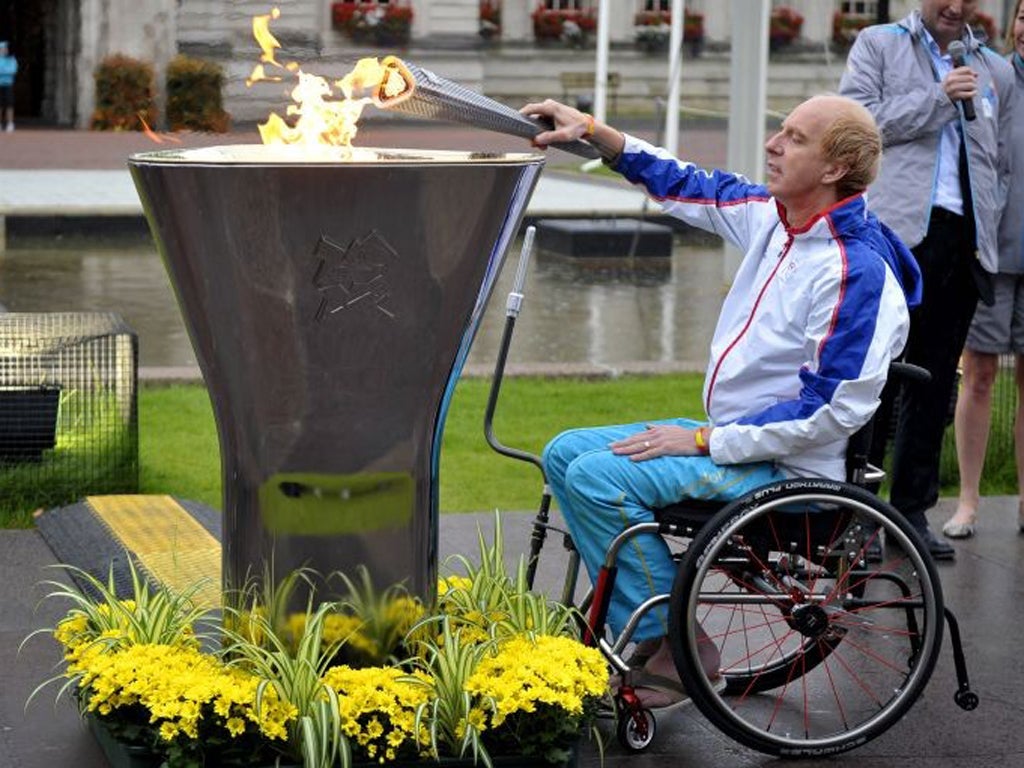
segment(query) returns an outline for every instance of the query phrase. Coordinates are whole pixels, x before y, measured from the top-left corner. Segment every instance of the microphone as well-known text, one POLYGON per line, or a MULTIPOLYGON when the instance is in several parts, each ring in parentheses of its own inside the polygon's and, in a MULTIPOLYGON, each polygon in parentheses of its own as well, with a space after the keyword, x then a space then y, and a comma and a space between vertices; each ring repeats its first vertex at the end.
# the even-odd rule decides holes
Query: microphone
MULTIPOLYGON (((958 68, 966 66, 965 56, 966 52, 966 48, 962 41, 957 40, 950 42, 947 49, 952 59, 953 65, 958 68)), ((973 122, 976 118, 976 113, 972 99, 961 99, 960 102, 965 120, 973 122)))

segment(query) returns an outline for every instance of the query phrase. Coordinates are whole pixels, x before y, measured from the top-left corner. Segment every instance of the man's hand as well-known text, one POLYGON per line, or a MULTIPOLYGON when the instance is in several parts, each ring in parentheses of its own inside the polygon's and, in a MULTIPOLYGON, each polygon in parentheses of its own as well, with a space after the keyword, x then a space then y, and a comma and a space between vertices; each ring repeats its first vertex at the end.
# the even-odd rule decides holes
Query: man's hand
POLYGON ((585 140, 597 149, 606 161, 617 159, 623 150, 625 139, 619 131, 603 123, 598 122, 590 115, 551 99, 542 102, 528 104, 520 109, 520 113, 534 118, 545 118, 553 124, 552 130, 542 132, 533 138, 533 144, 541 149, 554 142, 568 142, 580 139, 585 140))
POLYGON ((978 75, 968 66, 954 68, 944 79, 942 83, 944 91, 953 103, 957 105, 960 101, 973 99, 978 94, 978 75))
POLYGON ((520 113, 534 118, 547 118, 553 125, 553 129, 539 134, 533 139, 535 146, 544 147, 555 142, 567 142, 583 138, 587 134, 592 119, 580 111, 551 99, 547 99, 543 102, 527 104, 520 109, 520 113))
MULTIPOLYGON (((648 425, 646 430, 619 441, 609 444, 613 454, 629 456, 632 461, 642 461, 663 456, 693 456, 702 454, 696 443, 696 429, 690 429, 674 425, 648 425)), ((707 435, 710 436, 710 428, 705 428, 707 435)))

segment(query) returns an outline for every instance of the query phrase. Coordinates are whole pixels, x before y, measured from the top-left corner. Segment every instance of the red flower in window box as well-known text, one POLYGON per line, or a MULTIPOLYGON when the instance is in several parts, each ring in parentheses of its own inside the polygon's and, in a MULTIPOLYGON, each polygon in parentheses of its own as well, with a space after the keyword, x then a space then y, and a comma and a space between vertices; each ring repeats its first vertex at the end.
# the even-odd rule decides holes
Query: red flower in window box
POLYGON ((411 7, 394 3, 364 2, 346 1, 332 3, 332 27, 350 37, 353 41, 385 46, 406 45, 409 41, 411 26, 414 14, 411 7))
MULTIPOLYGON (((578 30, 578 34, 584 36, 591 34, 596 30, 597 22, 593 11, 587 10, 565 10, 549 9, 543 6, 538 6, 531 15, 533 23, 535 40, 546 41, 576 37, 576 34, 568 34, 578 30)), ((579 40, 567 39, 567 42, 574 43, 580 42, 579 40)))

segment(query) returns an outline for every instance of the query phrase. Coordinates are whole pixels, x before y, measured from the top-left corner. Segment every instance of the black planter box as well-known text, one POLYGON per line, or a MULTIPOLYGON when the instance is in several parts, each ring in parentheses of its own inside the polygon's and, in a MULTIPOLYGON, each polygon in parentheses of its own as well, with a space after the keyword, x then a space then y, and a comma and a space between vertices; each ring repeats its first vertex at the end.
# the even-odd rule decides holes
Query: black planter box
POLYGON ((667 260, 671 257, 673 242, 673 232, 670 227, 652 222, 632 219, 549 219, 539 221, 537 225, 537 245, 541 250, 568 257, 592 259, 620 259, 628 256, 633 248, 633 257, 641 259, 667 260))
POLYGON ((9 386, 0 388, 0 463, 14 463, 40 461, 43 451, 55 448, 56 426, 61 388, 54 386, 9 386))

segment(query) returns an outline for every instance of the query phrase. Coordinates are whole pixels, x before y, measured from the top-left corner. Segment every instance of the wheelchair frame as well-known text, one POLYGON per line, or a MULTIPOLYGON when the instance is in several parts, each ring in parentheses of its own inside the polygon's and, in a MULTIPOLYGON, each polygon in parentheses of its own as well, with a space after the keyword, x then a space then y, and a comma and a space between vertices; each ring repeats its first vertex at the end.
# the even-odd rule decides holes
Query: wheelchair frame
MULTIPOLYGON (((654 741, 657 718, 637 697, 625 655, 640 620, 652 610, 668 610, 668 636, 673 659, 689 698, 718 729, 749 747, 776 756, 801 757, 835 754, 859 747, 889 729, 910 709, 929 681, 941 648, 944 621, 948 624, 957 678, 956 703, 967 711, 977 707, 978 697, 970 688, 958 623, 943 601, 940 581, 925 544, 898 512, 866 488, 882 479, 882 473, 867 463, 870 424, 851 439, 847 457, 848 482, 798 478, 770 484, 728 503, 687 500, 655 512, 653 521, 630 526, 613 539, 593 586, 580 605, 583 642, 599 647, 622 681, 613 698, 618 740, 627 751, 642 752, 654 741), (690 542, 674 556, 679 565, 671 593, 653 596, 636 607, 619 636, 610 638, 606 621, 619 551, 636 537, 653 534, 690 542), (703 625, 721 653, 720 675, 712 680, 701 667, 697 627, 703 625), (885 531, 885 555, 879 563, 869 563, 868 548, 885 531)), ((534 464, 544 474, 540 457, 503 445, 495 438, 492 426, 533 239, 533 228, 528 228, 509 302, 484 423, 486 440, 497 453, 534 464)), ((581 559, 568 533, 550 525, 551 493, 544 476, 544 491, 532 528, 527 575, 530 589, 549 530, 561 533, 568 558, 561 602, 573 606, 581 559)), ((928 372, 894 362, 892 372, 915 379, 928 372)))

